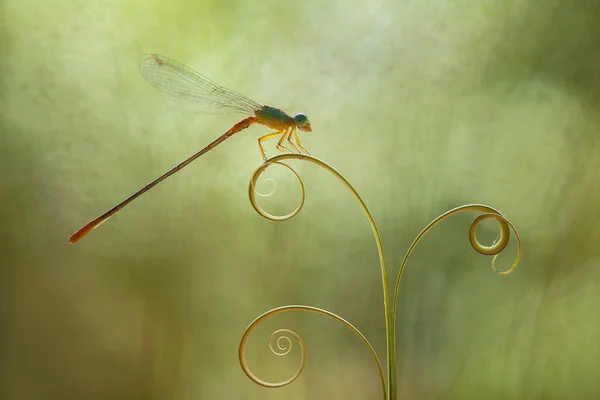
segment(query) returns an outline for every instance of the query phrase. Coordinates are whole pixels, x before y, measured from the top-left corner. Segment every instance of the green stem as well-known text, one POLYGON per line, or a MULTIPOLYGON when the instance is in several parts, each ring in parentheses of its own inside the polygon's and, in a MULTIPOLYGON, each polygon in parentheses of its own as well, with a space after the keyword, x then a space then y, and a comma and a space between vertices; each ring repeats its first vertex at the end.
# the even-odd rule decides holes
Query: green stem
POLYGON ((266 218, 273 220, 282 220, 291 218, 299 212, 304 202, 304 188, 301 180, 298 174, 290 167, 280 161, 291 159, 298 159, 308 161, 321 167, 331 173, 347 187, 356 199, 364 213, 372 229, 375 239, 378 252, 382 277, 384 308, 386 331, 387 387, 386 400, 396 400, 397 396, 396 381, 395 348, 395 329, 393 321, 392 306, 390 302, 389 286, 388 282, 386 265, 383 248, 379 231, 371 214, 364 202, 358 193, 344 176, 335 169, 326 163, 314 157, 296 154, 282 154, 273 157, 261 164, 254 173, 249 186, 249 191, 251 202, 256 211, 266 218), (263 171, 271 164, 280 164, 292 170, 301 184, 302 192, 302 198, 298 207, 291 213, 285 216, 279 217, 268 214, 255 203, 254 198, 256 180, 262 171, 263 171))

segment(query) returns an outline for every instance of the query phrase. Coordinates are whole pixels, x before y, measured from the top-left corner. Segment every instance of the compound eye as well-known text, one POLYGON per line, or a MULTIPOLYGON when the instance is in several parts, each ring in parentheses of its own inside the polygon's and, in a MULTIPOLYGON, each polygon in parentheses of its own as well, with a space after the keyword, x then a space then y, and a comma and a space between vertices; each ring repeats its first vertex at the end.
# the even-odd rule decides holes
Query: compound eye
POLYGON ((306 125, 308 123, 308 119, 306 115, 304 114, 298 114, 294 116, 294 120, 295 122, 298 127, 302 127, 306 125))

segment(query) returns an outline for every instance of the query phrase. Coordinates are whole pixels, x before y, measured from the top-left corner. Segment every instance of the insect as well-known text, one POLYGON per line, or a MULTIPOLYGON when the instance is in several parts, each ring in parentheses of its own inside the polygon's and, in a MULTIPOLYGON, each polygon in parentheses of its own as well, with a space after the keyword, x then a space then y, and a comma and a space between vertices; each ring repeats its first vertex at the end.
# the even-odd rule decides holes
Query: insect
POLYGON ((280 109, 269 106, 264 106, 234 91, 221 86, 188 67, 166 57, 156 54, 146 54, 139 59, 138 64, 142 76, 151 84, 168 95, 168 102, 174 105, 192 106, 199 111, 218 113, 237 113, 249 115, 206 146, 165 173, 152 181, 106 212, 82 227, 70 236, 69 240, 73 245, 90 232, 134 200, 218 145, 231 136, 255 124, 261 124, 275 131, 258 138, 258 144, 263 160, 267 159, 263 146, 263 141, 279 137, 276 147, 279 152, 295 152, 311 155, 300 143, 296 129, 306 132, 312 132, 311 125, 306 115, 298 112, 293 118, 280 109))

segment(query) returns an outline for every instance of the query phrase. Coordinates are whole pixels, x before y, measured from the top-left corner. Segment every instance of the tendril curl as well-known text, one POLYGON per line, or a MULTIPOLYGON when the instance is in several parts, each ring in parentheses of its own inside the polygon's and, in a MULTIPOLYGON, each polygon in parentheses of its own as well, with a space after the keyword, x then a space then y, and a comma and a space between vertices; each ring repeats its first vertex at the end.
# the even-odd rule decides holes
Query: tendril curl
POLYGON ((452 209, 434 219, 431 223, 427 225, 415 239, 409 248, 402 262, 396 283, 395 297, 397 297, 399 284, 408 259, 416 246, 428 232, 444 220, 459 213, 468 212, 480 212, 481 214, 474 219, 470 226, 468 234, 469 241, 474 250, 483 255, 488 256, 494 256, 492 260, 492 267, 494 271, 500 275, 507 275, 513 271, 518 264, 522 254, 522 246, 520 237, 514 225, 498 210, 492 207, 481 204, 469 204, 452 209), (500 232, 498 238, 489 246, 482 245, 477 239, 476 232, 478 225, 485 220, 490 218, 494 219, 500 224, 500 232), (517 241, 517 254, 513 263, 508 269, 503 271, 499 270, 495 267, 495 261, 497 257, 507 246, 510 240, 510 233, 511 229, 514 233, 517 241))
POLYGON ((470 226, 468 234, 469 241, 474 250, 483 255, 488 256, 493 256, 491 265, 494 271, 499 275, 508 275, 515 269, 518 264, 522 254, 522 246, 520 237, 514 225, 498 210, 492 207, 481 204, 468 204, 452 209, 434 219, 431 223, 427 225, 415 239, 409 248, 403 260, 397 277, 394 294, 392 311, 393 325, 395 327, 399 289, 402 276, 409 258, 417 245, 427 233, 444 220, 454 215, 465 212, 478 212, 482 213, 474 219, 470 226), (498 238, 489 246, 482 245, 477 239, 476 232, 478 225, 485 220, 490 218, 494 219, 500 224, 500 232, 498 238), (496 268, 495 262, 498 256, 507 246, 510 240, 510 233, 511 229, 514 233, 517 241, 517 254, 513 263, 508 269, 502 271, 496 268))
POLYGON ((274 159, 287 155, 287 154, 268 159, 255 170, 250 180, 249 187, 249 196, 251 204, 258 213, 265 218, 274 221, 281 221, 290 219, 299 213, 303 206, 305 201, 305 190, 303 182, 298 173, 293 168, 286 164, 278 161, 274 161, 274 159), (273 181, 273 191, 267 195, 262 195, 255 190, 256 183, 260 175, 272 164, 276 164, 284 166, 294 174, 301 188, 301 199, 295 210, 288 214, 280 216, 273 215, 264 210, 256 201, 256 194, 265 197, 274 193, 275 189, 275 181, 270 178, 266 179, 273 181))
POLYGON ((272 353, 278 356, 283 356, 287 354, 291 351, 292 346, 292 342, 288 336, 283 335, 278 337, 276 342, 277 350, 273 348, 273 339, 282 333, 287 333, 291 334, 296 337, 296 338, 301 345, 301 348, 303 348, 303 343, 299 336, 294 332, 290 330, 286 329, 280 329, 274 332, 273 332, 269 340, 269 346, 272 353), (286 344, 282 345, 281 342, 282 340, 286 342, 286 344))
POLYGON ((276 185, 275 181, 271 178, 267 178, 266 180, 265 178, 265 182, 269 181, 271 182, 273 186, 270 192, 266 193, 262 193, 255 189, 254 183, 252 183, 252 189, 254 192, 256 194, 262 197, 268 197, 274 194, 276 189, 276 185))
POLYGON ((291 311, 307 311, 323 315, 333 319, 341 323, 349 328, 365 343, 372 355, 376 363, 380 379, 382 389, 385 399, 385 381, 383 369, 379 359, 374 349, 370 343, 362 333, 348 321, 338 315, 326 310, 310 306, 300 305, 289 305, 272 309, 264 313, 258 317, 247 327, 242 336, 239 347, 238 356, 241 367, 245 374, 254 382, 264 387, 275 388, 286 386, 295 380, 301 373, 305 365, 306 359, 306 351, 304 343, 298 334, 288 329, 279 329, 271 334, 269 340, 269 347, 271 352, 279 356, 287 355, 291 351, 292 345, 292 341, 288 335, 279 336, 282 334, 288 334, 294 337, 298 341, 301 351, 301 359, 299 367, 293 375, 289 379, 279 382, 268 382, 257 377, 250 369, 246 361, 245 352, 247 341, 251 333, 260 323, 269 318, 278 314, 291 311), (275 341, 277 349, 272 346, 275 341), (282 340, 285 344, 281 344, 282 340))

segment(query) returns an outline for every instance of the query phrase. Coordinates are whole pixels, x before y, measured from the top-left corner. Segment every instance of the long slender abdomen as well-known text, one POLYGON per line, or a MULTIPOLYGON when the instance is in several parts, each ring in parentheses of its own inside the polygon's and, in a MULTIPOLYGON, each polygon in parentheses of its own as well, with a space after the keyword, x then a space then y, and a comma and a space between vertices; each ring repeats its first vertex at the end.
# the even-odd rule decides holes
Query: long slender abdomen
POLYGON ((97 218, 91 221, 72 234, 69 240, 73 244, 80 240, 91 231, 115 214, 131 202, 170 176, 182 169, 189 164, 224 141, 225 139, 257 122, 256 116, 250 116, 237 123, 226 132, 202 149, 143 187, 133 194, 97 218))

